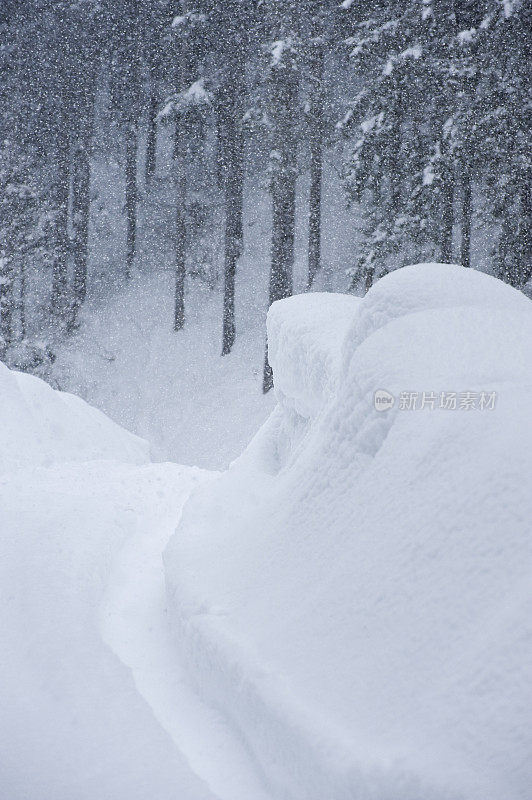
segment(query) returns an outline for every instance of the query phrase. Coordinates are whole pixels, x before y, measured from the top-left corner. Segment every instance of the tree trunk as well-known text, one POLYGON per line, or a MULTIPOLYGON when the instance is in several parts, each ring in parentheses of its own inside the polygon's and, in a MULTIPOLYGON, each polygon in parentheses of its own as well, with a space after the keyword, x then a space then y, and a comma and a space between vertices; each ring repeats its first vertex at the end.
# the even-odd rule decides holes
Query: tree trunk
POLYGON ((179 330, 183 328, 185 321, 185 308, 184 304, 185 296, 186 262, 186 168, 185 160, 186 156, 185 128, 183 117, 176 120, 175 145, 174 151, 176 174, 176 201, 175 254, 175 277, 174 330, 179 330))
POLYGON ((216 128, 215 151, 216 179, 216 185, 221 190, 225 185, 225 179, 227 167, 226 160, 225 135, 225 120, 224 97, 223 90, 217 95, 216 112, 216 128))
POLYGON ((52 188, 52 200, 55 211, 54 232, 54 255, 52 273, 51 314, 60 322, 64 322, 67 306, 67 288, 69 243, 68 220, 70 180, 69 136, 65 118, 61 118, 58 123, 58 127, 55 142, 55 169, 54 182, 52 188))
POLYGON ((176 276, 174 306, 174 330, 180 330, 184 327, 185 319, 185 309, 184 305, 185 289, 186 265, 186 229, 184 213, 182 207, 177 210, 176 227, 176 247, 175 251, 176 265, 176 276))
POLYGON ((20 340, 25 340, 27 332, 26 317, 26 265, 24 257, 21 258, 19 271, 20 271, 19 295, 18 304, 18 312, 20 328, 20 340))
POLYGON ((519 279, 520 288, 524 286, 532 276, 532 168, 524 169, 521 177, 520 198, 520 217, 518 237, 519 239, 518 247, 519 253, 518 258, 520 274, 519 279))
POLYGON ((135 122, 129 120, 126 127, 126 163, 125 167, 126 189, 126 214, 127 226, 126 249, 126 278, 130 279, 132 272, 136 250, 136 233, 138 197, 137 184, 137 130, 135 122))
POLYGON ((364 289, 366 294, 370 290, 373 284, 375 272, 375 263, 370 266, 366 267, 364 274, 364 289))
POLYGON ((471 239, 472 217, 472 181, 471 170, 468 164, 464 164, 462 178, 462 202, 461 225, 461 265, 470 268, 470 253, 471 239))
MULTIPOLYGON (((297 164, 297 148, 294 130, 294 119, 298 85, 296 70, 289 63, 272 68, 270 77, 271 105, 274 141, 271 188, 273 217, 272 222, 271 263, 269 294, 269 304, 292 295, 294 253, 297 164)), ((269 391, 273 385, 273 374, 269 361, 266 347, 263 381, 263 393, 269 391)))
POLYGON ((145 186, 149 190, 156 168, 157 125, 157 112, 158 100, 153 88, 149 99, 148 116, 148 124, 145 167, 145 186))
POLYGON ((0 360, 5 358, 7 351, 13 340, 13 299, 14 295, 13 286, 13 269, 11 259, 7 256, 0 256, 0 360))
MULTIPOLYGON (((508 254, 511 235, 511 223, 510 223, 508 206, 505 204, 499 237, 497 245, 497 273, 499 278, 507 283, 511 283, 511 275, 507 263, 508 254)), ((505 200, 509 201, 508 195, 505 200)))
POLYGON ((390 224, 399 215, 402 201, 401 192, 403 173, 403 165, 401 161, 402 130, 404 114, 403 103, 403 87, 400 78, 395 83, 394 99, 393 106, 391 110, 391 125, 389 151, 388 155, 389 177, 390 184, 389 187, 388 208, 389 220, 390 224))
POLYGON ((90 159, 92 135, 92 107, 87 117, 83 122, 79 135, 79 141, 73 157, 72 206, 72 221, 74 236, 73 300, 71 327, 75 326, 79 310, 86 297, 89 239, 90 199, 90 159))
POLYGON ((454 211, 454 177, 451 165, 445 165, 442 172, 441 201, 441 236, 440 245, 441 259, 443 263, 452 263, 453 237, 454 211))
POLYGON ((242 99, 242 90, 241 86, 243 65, 237 60, 229 71, 225 88, 221 99, 225 111, 223 128, 225 160, 225 233, 224 256, 224 282, 222 355, 229 354, 235 341, 234 296, 235 292, 235 279, 237 263, 242 251, 243 235, 243 164, 242 99))
POLYGON ((308 238, 308 274, 307 289, 311 288, 315 277, 321 266, 321 216, 322 182, 323 140, 323 111, 324 93, 323 89, 324 69, 324 54, 321 42, 316 42, 314 46, 311 62, 311 75, 313 83, 311 106, 310 163, 309 233, 308 238))

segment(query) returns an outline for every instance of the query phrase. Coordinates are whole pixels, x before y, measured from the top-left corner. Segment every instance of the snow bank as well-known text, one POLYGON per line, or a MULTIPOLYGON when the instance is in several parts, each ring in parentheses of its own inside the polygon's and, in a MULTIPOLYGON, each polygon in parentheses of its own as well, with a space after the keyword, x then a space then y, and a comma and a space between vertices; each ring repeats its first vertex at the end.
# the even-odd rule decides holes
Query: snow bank
POLYGON ((86 461, 96 459, 115 459, 120 461, 140 464, 149 460, 149 448, 146 442, 124 430, 100 412, 72 394, 56 391, 43 381, 33 376, 10 370, 0 362, 0 472, 27 466, 45 465, 65 461, 86 461))
POLYGON ((214 800, 267 800, 247 755, 213 709, 202 704, 185 679, 167 621, 162 550, 174 530, 183 504, 197 482, 209 479, 209 473, 175 464, 123 463, 147 460, 147 446, 76 397, 52 390, 40 380, 13 372, 0 365, 0 754, 0 798, 14 800, 214 800))
POLYGON ((329 293, 313 293, 306 295, 297 295, 289 300, 289 313, 285 313, 288 306, 282 302, 274 303, 268 317, 269 360, 274 370, 277 400, 294 408, 299 415, 306 418, 315 416, 326 400, 334 391, 340 359, 340 347, 353 320, 361 300, 348 295, 337 295, 329 293))
POLYGON ((273 305, 269 321, 269 345, 280 403, 244 454, 228 471, 192 494, 166 555, 168 592, 176 633, 187 653, 191 677, 204 697, 215 703, 239 731, 276 797, 297 800, 421 800, 464 797, 473 800, 525 800, 532 784, 532 703, 527 665, 532 664, 531 497, 528 480, 532 470, 532 310, 526 297, 487 275, 450 265, 426 264, 401 269, 380 280, 355 310, 343 297, 327 297, 327 332, 321 336, 316 297, 298 297, 273 305), (395 405, 385 413, 375 410, 374 393, 381 388, 395 395, 395 405), (458 408, 439 408, 441 392, 447 403, 454 392, 458 408))
MULTIPOLYGON (((214 800, 214 796, 193 772, 135 685, 133 674, 102 640, 100 608, 110 577, 118 581, 123 548, 134 539, 159 535, 160 530, 175 524, 182 498, 196 478, 192 471, 175 465, 134 465, 102 461, 90 463, 70 463, 32 470, 17 469, 0 477, 0 712, 0 797, 11 800, 166 800, 177 797, 189 800, 214 800)), ((124 625, 130 621, 124 611, 124 625)))

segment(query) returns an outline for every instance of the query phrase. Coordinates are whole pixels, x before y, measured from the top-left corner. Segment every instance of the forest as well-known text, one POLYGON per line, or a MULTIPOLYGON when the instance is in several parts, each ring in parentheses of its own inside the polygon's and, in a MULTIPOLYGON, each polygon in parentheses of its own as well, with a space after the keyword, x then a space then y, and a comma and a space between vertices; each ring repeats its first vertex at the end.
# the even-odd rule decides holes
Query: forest
MULTIPOLYGON (((103 290, 95 274, 101 268, 128 282, 140 266, 139 239, 145 234, 138 220, 162 183, 166 186, 164 224, 151 232, 168 244, 168 268, 173 271, 173 313, 166 323, 177 332, 187 325, 190 283, 200 281, 219 294, 219 352, 227 356, 236 341, 235 288, 240 278, 239 263, 246 251, 245 206, 255 200, 244 188, 247 183, 263 186, 269 195, 270 231, 260 245, 269 264, 268 288, 263 305, 293 294, 296 203, 304 204, 300 235, 306 260, 302 291, 311 289, 322 271, 332 272, 338 290, 364 294, 381 275, 409 263, 439 261, 481 269, 522 290, 531 277, 530 44, 532 6, 517 0, 301 0, 295 4, 274 0, 3 0, 0 12, 0 358, 18 369, 46 374, 59 344, 77 330, 86 297, 103 290), (356 235, 345 258, 323 258, 323 240, 328 234, 327 205, 333 196, 355 221, 356 235), (93 176, 103 157, 114 159, 118 172, 103 177, 121 188, 118 209, 108 209, 93 176), (116 253, 107 264, 98 257, 98 218, 114 213, 113 228, 120 228, 116 253), (161 140, 172 155, 162 163, 161 140)), ((266 357, 262 385, 265 392, 272 386, 271 370, 266 357)))
POLYGON ((0 800, 530 800, 532 783, 532 234, 531 82, 532 2, 524 0, 0 0, 0 800))

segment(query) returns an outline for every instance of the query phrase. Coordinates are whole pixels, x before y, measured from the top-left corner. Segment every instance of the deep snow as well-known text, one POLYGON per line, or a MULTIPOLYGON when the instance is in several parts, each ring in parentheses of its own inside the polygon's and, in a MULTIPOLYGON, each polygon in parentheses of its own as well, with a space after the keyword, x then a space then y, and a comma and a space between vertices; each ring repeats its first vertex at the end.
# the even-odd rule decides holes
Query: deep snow
POLYGON ((244 454, 222 476, 195 490, 166 553, 171 614, 188 656, 191 678, 204 698, 219 707, 245 739, 265 773, 274 796, 302 800, 421 800, 462 797, 472 800, 526 800, 532 781, 531 617, 532 501, 526 476, 532 472, 531 305, 523 295, 487 275, 450 265, 420 265, 396 271, 377 283, 359 305, 353 299, 352 324, 346 332, 347 298, 328 297, 330 319, 326 337, 319 320, 314 324, 316 298, 299 296, 272 306, 268 328, 278 405, 244 454), (462 397, 479 399, 482 392, 497 392, 496 408, 461 409, 462 397), (400 392, 428 393, 424 410, 400 409, 400 392), (398 398, 392 411, 375 411, 373 394, 383 388, 398 398), (456 410, 439 410, 439 393, 458 392, 456 410))
POLYGON ((166 622, 162 551, 178 520, 181 508, 193 487, 209 473, 173 464, 149 464, 147 444, 121 428, 80 399, 54 390, 37 378, 12 372, 0 364, 0 407, 2 445, 0 463, 0 798, 8 800, 174 800, 268 800, 243 748, 228 729, 223 719, 198 699, 185 680, 179 653, 166 622))
MULTIPOLYGON (((78 398, 52 389, 38 379, 0 368, 0 643, 0 787, 8 799, 240 800, 526 800, 532 780, 530 666, 532 662, 530 496, 526 479, 532 468, 531 303, 523 295, 485 275, 450 265, 418 265, 389 274, 363 298, 312 294, 274 304, 268 319, 269 354, 274 370, 276 407, 239 459, 223 474, 149 460, 148 446, 78 398), (497 392, 495 408, 438 410, 439 392, 471 393, 497 392), (401 392, 435 393, 435 409, 402 410, 401 392), (387 413, 374 410, 374 394, 379 388, 395 394, 396 403, 387 413)), ((197 340, 191 331, 187 344, 159 340, 163 326, 152 307, 134 343, 116 327, 117 379, 96 345, 92 375, 107 402, 129 376, 135 428, 168 380, 159 344, 185 359, 197 340), (164 372, 153 394, 135 406, 135 391, 157 374, 156 363, 164 372)), ((226 445, 218 422, 198 446, 222 463, 247 439, 240 429, 241 410, 228 424, 226 445)), ((90 309, 68 360, 71 370, 97 333, 97 319, 112 327, 117 303, 90 309)), ((133 313, 167 277, 142 275, 123 293, 120 306, 133 313)), ((237 406, 243 366, 236 351, 234 367, 224 361, 222 382, 237 406)), ((176 400, 161 400, 169 429, 176 400)), ((213 396, 196 414, 200 421, 216 404, 213 396)), ((191 458, 198 442, 182 428, 191 458)), ((253 422, 260 423, 268 408, 262 403, 253 422)), ((194 395, 183 404, 193 420, 194 395)), ((214 363, 214 343, 205 361, 214 363)), ((201 422, 191 427, 201 440, 201 422)))
POLYGON ((172 314, 173 276, 169 271, 138 274, 130 284, 120 288, 104 301, 95 300, 85 308, 81 330, 60 349, 53 373, 57 382, 82 396, 116 421, 150 441, 153 458, 208 468, 222 468, 239 455, 270 412, 274 401, 260 392, 260 374, 264 357, 264 310, 256 308, 251 297, 245 312, 249 321, 240 325, 238 338, 232 354, 221 358, 220 297, 199 283, 191 287, 187 300, 187 320, 185 329, 177 333, 171 327, 172 314))
POLYGON ((125 431, 103 414, 74 395, 54 390, 41 380, 31 375, 10 370, 0 361, 0 472, 25 467, 40 465, 44 466, 63 461, 85 461, 99 459, 115 459, 124 462, 143 463, 149 460, 149 447, 145 441, 125 431))

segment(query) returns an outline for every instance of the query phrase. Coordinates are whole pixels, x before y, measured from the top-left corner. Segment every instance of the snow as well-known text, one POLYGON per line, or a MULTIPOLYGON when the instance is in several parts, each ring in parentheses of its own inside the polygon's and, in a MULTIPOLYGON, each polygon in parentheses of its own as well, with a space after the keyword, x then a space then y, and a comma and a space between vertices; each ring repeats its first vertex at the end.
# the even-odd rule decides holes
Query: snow
POLYGON ((516 8, 517 4, 516 0, 501 0, 503 8, 505 18, 512 16, 516 8))
POLYGON ((469 44, 474 40, 476 32, 476 28, 475 27, 462 31, 458 33, 457 38, 460 44, 469 44))
POLYGON ((184 24, 188 23, 192 23, 192 24, 204 22, 206 21, 206 15, 202 13, 188 12, 183 15, 178 15, 174 17, 171 27, 176 28, 184 24))
POLYGON ((0 794, 10 800, 44 797, 56 800, 126 800, 170 800, 175 797, 191 800, 268 800, 246 754, 218 714, 203 704, 188 686, 166 618, 164 577, 161 553, 175 526, 186 498, 197 484, 208 479, 210 473, 173 464, 147 464, 147 445, 77 398, 52 390, 44 381, 10 371, 0 364, 0 413, 3 435, 0 480, 0 636, 4 658, 0 659, 0 794))
POLYGON ((211 98, 211 94, 205 89, 203 78, 193 82, 185 94, 184 97, 191 102, 201 103, 204 102, 210 102, 211 98))
POLYGON ((43 381, 31 375, 10 370, 0 362, 0 391, 1 405, 0 448, 0 472, 32 465, 46 465, 63 461, 85 461, 97 459, 110 459, 139 464, 149 460, 149 448, 146 442, 126 432, 100 412, 72 394, 56 391, 43 381))
MULTIPOLYGON (((532 780, 531 694, 527 665, 532 661, 530 495, 526 479, 532 467, 531 306, 526 296, 489 276, 451 264, 422 264, 394 271, 379 281, 363 299, 321 291, 274 303, 268 315, 268 348, 275 379, 275 406, 267 419, 263 397, 255 418, 245 405, 248 426, 262 426, 240 457, 221 473, 169 463, 150 463, 148 445, 80 399, 0 365, 0 641, 7 658, 0 660, 0 785, 7 798, 172 800, 324 800, 526 800, 532 780), (373 396, 380 389, 396 398, 389 411, 376 410, 373 396), (438 408, 441 393, 456 395, 456 410, 438 408), (482 392, 497 397, 494 407, 481 408, 482 392), (417 410, 405 410, 404 395, 418 400, 417 410)), ((136 427, 159 402, 172 446, 221 461, 220 426, 213 438, 200 428, 227 390, 236 409, 245 387, 241 368, 250 358, 238 349, 194 395, 193 357, 213 366, 218 337, 198 316, 178 338, 155 321, 170 310, 150 307, 168 294, 166 274, 140 275, 112 302, 88 310, 62 369, 81 361, 105 401, 128 394, 136 427), (184 416, 171 423, 176 406, 166 391, 172 380, 184 416), (108 352, 98 340, 98 324, 105 328, 108 352)), ((231 447, 245 445, 241 410, 224 418, 231 447)), ((252 335, 239 344, 262 352, 263 339, 252 335)))
POLYGON ((471 800, 526 800, 532 780, 531 694, 526 666, 532 660, 530 524, 532 501, 525 478, 532 469, 531 306, 526 297, 491 277, 453 265, 423 264, 395 271, 378 282, 361 302, 333 294, 320 321, 316 320, 317 301, 309 296, 282 301, 270 310, 268 331, 278 405, 242 456, 225 473, 198 487, 189 499, 165 556, 171 619, 196 690, 230 721, 263 773, 273 796, 298 800, 467 798, 471 800), (374 408, 374 393, 381 388, 399 399, 402 393, 497 392, 495 409, 402 411, 400 401, 384 414, 374 408))
POLYGON ((423 180, 422 182, 423 186, 431 186, 433 183, 435 178, 434 167, 434 163, 429 163, 424 167, 423 172, 423 180))
MULTIPOLYGON (((57 357, 48 377, 57 386, 79 395, 124 427, 150 442, 153 458, 212 469, 224 469, 239 455, 273 409, 273 394, 264 396, 261 391, 265 344, 269 270, 271 199, 268 189, 251 171, 245 182, 244 225, 244 255, 239 259, 235 302, 236 342, 231 354, 221 357, 222 335, 222 298, 219 291, 192 277, 187 283, 185 328, 178 332, 172 330, 175 275, 173 240, 174 186, 165 176, 172 173, 172 128, 159 126, 157 171, 150 194, 141 196, 137 266, 129 284, 109 285, 125 242, 125 229, 120 229, 124 177, 116 164, 97 159, 92 180, 99 199, 91 225, 91 255, 89 297, 82 310, 79 330, 56 349, 57 357), (98 210, 99 203, 111 212, 108 223, 98 210)), ((335 186, 338 164, 326 161, 323 179, 323 267, 314 282, 316 290, 342 290, 347 282, 344 265, 349 264, 357 247, 359 222, 357 215, 347 210, 335 186)), ((307 284, 308 214, 309 175, 304 175, 298 182, 294 285, 300 292, 307 284)), ((218 241, 213 231, 208 233, 214 237, 215 269, 223 269, 223 237, 218 241)))
POLYGON ((113 560, 130 531, 157 524, 157 492, 168 492, 173 481, 155 468, 97 462, 56 466, 31 472, 20 470, 0 480, 0 506, 2 510, 0 580, 2 608, 0 634, 4 655, 0 665, 0 688, 2 712, 0 724, 0 782, 3 796, 15 800, 47 796, 60 800, 105 798, 170 799, 178 786, 189 800, 207 800, 214 797, 193 773, 136 689, 130 672, 105 645, 99 632, 98 607, 113 560))
POLYGON ((272 43, 270 47, 271 57, 271 66, 276 67, 282 64, 286 52, 293 52, 293 43, 291 37, 284 40, 278 40, 272 43))
POLYGON ((273 305, 268 317, 268 357, 275 374, 278 401, 282 397, 284 403, 291 405, 300 416, 307 418, 315 416, 329 395, 333 393, 338 370, 338 360, 340 356, 340 346, 355 316, 361 300, 352 296, 318 292, 310 295, 298 295, 288 300, 289 314, 285 309, 286 303, 281 301, 273 305))
POLYGON ((401 58, 412 58, 416 60, 420 58, 422 54, 422 49, 420 45, 416 44, 417 45, 407 48, 399 54, 401 58))
POLYGON ((160 272, 141 276, 103 302, 96 302, 84 312, 84 323, 78 334, 58 353, 54 374, 61 383, 84 397, 122 425, 150 441, 154 458, 209 468, 222 468, 239 455, 271 410, 272 398, 263 396, 260 390, 260 372, 264 356, 265 338, 262 326, 265 312, 256 309, 251 299, 242 298, 249 319, 238 328, 240 335, 231 354, 221 359, 221 308, 218 295, 202 285, 193 286, 187 300, 187 318, 185 329, 177 333, 172 330, 173 273, 160 272))

